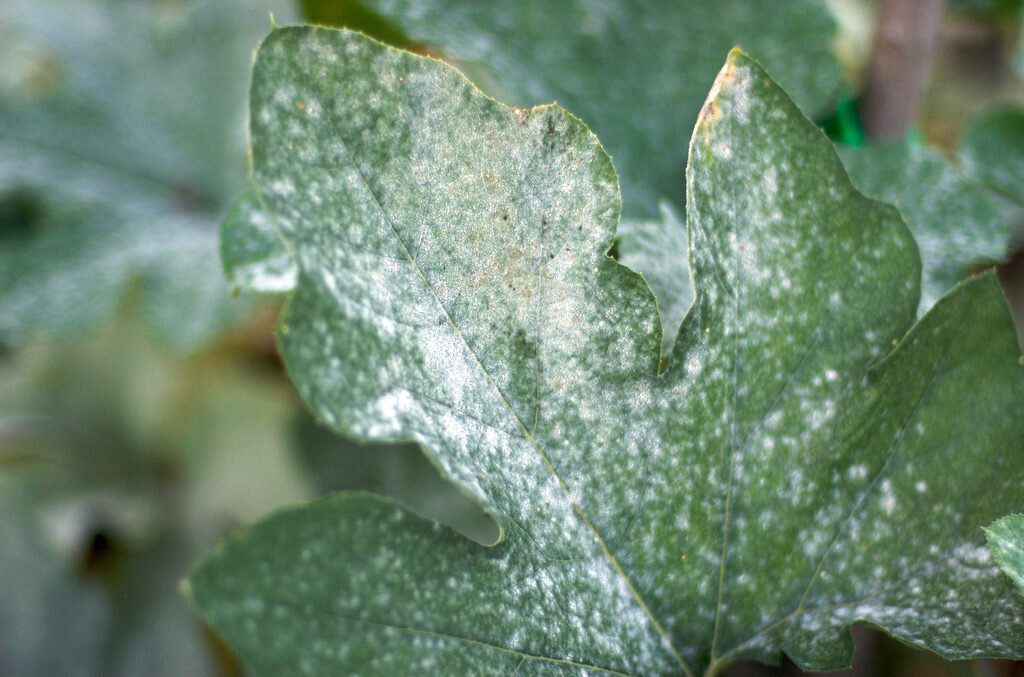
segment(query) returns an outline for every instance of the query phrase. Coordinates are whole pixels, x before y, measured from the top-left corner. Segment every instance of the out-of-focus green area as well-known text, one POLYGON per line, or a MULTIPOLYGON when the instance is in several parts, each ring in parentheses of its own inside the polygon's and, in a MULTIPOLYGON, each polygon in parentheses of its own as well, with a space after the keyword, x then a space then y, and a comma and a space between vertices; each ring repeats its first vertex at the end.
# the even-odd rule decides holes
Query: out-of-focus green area
MULTIPOLYGON (((231 675, 240 671, 229 653, 189 610, 177 587, 190 563, 231 529, 284 505, 343 488, 385 492, 485 543, 498 537, 494 523, 444 481, 413 445, 362 445, 342 439, 314 423, 298 399, 277 358, 272 332, 281 297, 234 294, 219 261, 218 229, 246 188, 245 96, 250 56, 274 18, 280 24, 306 15, 319 21, 349 23, 381 38, 441 57, 471 54, 474 60, 456 61, 499 97, 503 91, 543 104, 563 91, 583 96, 572 77, 601 80, 591 69, 522 74, 511 65, 516 56, 483 31, 464 34, 465 46, 449 43, 480 17, 433 27, 386 17, 363 3, 305 0, 296 7, 274 0, 0 0, 0 675, 231 675)), ((994 206, 993 217, 1010 243, 988 242, 983 251, 1005 251, 1003 276, 1021 319, 1024 277, 1011 255, 1024 244, 1024 175, 1014 170, 1024 159, 1021 107, 1024 97, 1020 2, 962 0, 949 4, 942 43, 918 122, 923 141, 948 154, 951 170, 994 206)), ((815 116, 838 108, 842 91, 856 93, 870 50, 874 2, 834 0, 824 5, 839 21, 833 44, 845 81, 809 99, 824 107, 815 116)), ((1009 663, 946 664, 865 633, 858 674, 1012 674, 1009 663)), ((594 92, 593 119, 559 99, 617 144, 659 126, 656 120, 617 130, 614 106, 604 108, 594 92)), ((622 178, 633 195, 683 200, 660 192, 672 181, 660 174, 644 185, 642 176, 622 178)), ((620 172, 637 158, 625 147, 616 159, 620 172)), ((769 668, 739 665, 732 674, 760 674, 769 668)), ((706 80, 687 87, 707 91, 718 65, 706 80)), ((671 158, 685 157, 686 133, 671 158)), ((517 35, 514 47, 529 45, 530 35, 517 35)), ((706 59, 720 65, 726 52, 706 59)))

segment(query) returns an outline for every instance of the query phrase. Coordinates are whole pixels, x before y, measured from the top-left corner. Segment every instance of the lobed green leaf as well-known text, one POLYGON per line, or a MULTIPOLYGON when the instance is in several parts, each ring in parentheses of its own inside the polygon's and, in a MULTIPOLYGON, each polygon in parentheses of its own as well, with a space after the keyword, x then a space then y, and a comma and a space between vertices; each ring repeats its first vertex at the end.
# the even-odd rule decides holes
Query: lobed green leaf
POLYGON ((831 145, 754 61, 734 50, 711 90, 692 136, 687 173, 687 230, 695 298, 663 367, 658 305, 642 277, 609 258, 620 206, 615 174, 604 148, 580 121, 557 106, 510 109, 484 96, 454 70, 350 32, 295 26, 273 31, 256 55, 250 101, 254 183, 299 266, 298 284, 285 310, 278 337, 290 374, 315 415, 341 432, 369 440, 416 440, 440 470, 498 521, 502 537, 491 548, 474 543, 385 499, 347 493, 276 515, 228 540, 194 569, 189 586, 197 607, 256 672, 360 672, 698 674, 746 657, 775 662, 782 651, 808 669, 840 668, 851 658, 850 623, 869 623, 951 658, 1024 655, 1024 602, 992 563, 978 527, 1011 510, 1021 483, 1024 385, 1017 342, 998 284, 991 272, 961 284, 912 327, 919 296, 920 259, 899 212, 855 191, 831 145))

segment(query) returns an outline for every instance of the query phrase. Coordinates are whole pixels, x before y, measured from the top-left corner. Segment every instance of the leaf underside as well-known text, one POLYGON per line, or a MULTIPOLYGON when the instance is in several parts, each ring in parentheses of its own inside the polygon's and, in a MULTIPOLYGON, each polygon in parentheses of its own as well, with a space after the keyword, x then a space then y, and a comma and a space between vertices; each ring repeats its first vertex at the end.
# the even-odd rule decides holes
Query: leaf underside
POLYGON ((296 26, 273 31, 256 55, 250 101, 254 184, 299 265, 298 284, 281 321, 279 339, 290 375, 316 416, 346 435, 377 440, 415 440, 446 475, 496 519, 503 532, 497 544, 483 547, 384 498, 345 493, 275 515, 223 543, 191 572, 190 589, 198 609, 257 673, 488 673, 697 674, 745 657, 774 662, 782 651, 808 669, 841 668, 850 658, 849 624, 862 621, 952 658, 1024 654, 1024 603, 990 558, 979 527, 1012 510, 1024 476, 1020 445, 1024 394, 1016 338, 993 274, 961 284, 913 327, 921 269, 916 246, 896 210, 855 192, 830 145, 756 63, 734 49, 708 97, 690 143, 686 215, 695 297, 663 370, 659 370, 662 332, 653 296, 640 276, 608 257, 620 211, 616 175, 602 146, 579 120, 555 105, 513 110, 487 98, 451 68, 344 31, 296 26))

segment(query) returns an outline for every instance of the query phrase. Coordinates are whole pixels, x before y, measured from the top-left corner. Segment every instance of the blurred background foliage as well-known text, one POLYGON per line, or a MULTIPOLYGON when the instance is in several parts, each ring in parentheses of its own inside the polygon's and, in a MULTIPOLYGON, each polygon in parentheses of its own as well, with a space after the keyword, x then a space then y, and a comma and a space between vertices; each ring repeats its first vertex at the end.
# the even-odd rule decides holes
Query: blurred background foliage
MULTIPOLYGON (((868 0, 694 3, 649 2, 479 3, 432 0, 182 0, 0 0, 0 675, 234 675, 241 668, 190 612, 177 588, 189 564, 228 531, 280 506, 345 488, 385 492, 487 544, 497 537, 496 524, 442 478, 414 445, 368 445, 340 438, 310 419, 277 358, 272 329, 292 272, 285 256, 271 278, 220 266, 219 246, 229 260, 263 261, 275 239, 218 242, 218 226, 225 218, 253 222, 246 192, 245 95, 250 57, 270 23, 303 19, 358 28, 383 40, 453 62, 492 95, 515 106, 557 101, 589 123, 611 151, 622 180, 626 221, 615 254, 642 271, 664 300, 665 316, 677 323, 688 303, 688 277, 664 266, 666 253, 681 251, 682 173, 690 127, 728 48, 739 43, 767 66, 841 145, 841 155, 861 189, 898 204, 921 242, 926 268, 922 309, 971 271, 997 264, 1019 323, 1024 315, 1024 49, 1021 0, 951 0, 945 5, 936 48, 909 133, 883 144, 867 139, 857 113, 874 48, 879 3, 868 0)), ((988 661, 951 664, 858 628, 858 654, 850 674, 1024 675, 1019 663, 988 661)), ((730 675, 797 674, 794 665, 775 668, 740 664, 730 675)))

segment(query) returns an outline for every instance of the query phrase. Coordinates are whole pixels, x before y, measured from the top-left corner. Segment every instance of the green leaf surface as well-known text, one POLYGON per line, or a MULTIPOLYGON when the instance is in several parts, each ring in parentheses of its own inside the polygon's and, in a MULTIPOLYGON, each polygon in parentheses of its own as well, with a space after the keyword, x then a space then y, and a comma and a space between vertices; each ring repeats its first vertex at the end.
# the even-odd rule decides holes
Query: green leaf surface
POLYGON ((196 345, 234 320, 238 309, 229 296, 218 261, 216 233, 199 220, 150 215, 143 227, 123 221, 110 209, 91 206, 78 209, 59 208, 43 217, 34 237, 8 242, 0 253, 0 337, 11 344, 22 344, 37 334, 78 335, 111 316, 120 301, 126 282, 135 280, 140 308, 160 337, 179 349, 196 345))
POLYGON ((809 114, 826 113, 841 83, 833 48, 836 29, 825 2, 809 0, 762 4, 738 0, 720 0, 714 3, 637 0, 570 0, 554 6, 546 2, 476 2, 472 0, 364 0, 359 4, 390 23, 412 42, 428 46, 459 62, 487 92, 509 105, 527 106, 555 101, 577 115, 593 129, 613 157, 622 182, 624 213, 633 217, 656 218, 660 201, 668 199, 681 208, 687 140, 711 82, 729 49, 737 45, 764 63, 809 114))
POLYGON ((1016 107, 1003 107, 984 113, 973 120, 964 133, 960 147, 960 157, 968 174, 1019 205, 1024 205, 1024 110, 1016 107))
POLYGON ((988 189, 993 202, 1007 225, 1010 252, 1019 251, 1024 245, 1024 109, 1017 107, 1001 107, 984 112, 972 120, 962 135, 959 154, 966 175, 988 189))
POLYGON ((244 94, 252 51, 268 26, 267 11, 242 0, 128 3, 111 0, 6 0, 0 18, 0 180, 0 204, 15 199, 29 200, 36 218, 0 230, 0 339, 19 345, 34 335, 77 333, 108 317, 131 281, 143 288, 143 309, 161 335, 177 348, 190 348, 236 320, 240 304, 231 302, 217 259, 216 224, 245 184, 244 94))
POLYGON ((293 428, 291 435, 298 457, 320 495, 341 491, 362 490, 388 496, 417 512, 448 525, 481 543, 490 544, 499 538, 495 523, 452 484, 441 477, 417 445, 409 443, 398 444, 362 443, 339 436, 307 419, 301 419, 293 428))
MULTIPOLYGON (((1018 39, 1017 47, 1015 53, 1013 66, 1015 67, 1018 77, 1024 79, 1024 40, 1018 39)), ((1024 7, 1019 7, 1018 10, 1019 16, 1018 18, 1022 32, 1017 35, 1024 33, 1024 7)))
POLYGON ((281 239, 270 217, 259 202, 259 194, 254 187, 245 192, 222 225, 220 236, 220 255, 225 274, 234 289, 268 293, 282 293, 290 291, 295 287, 297 272, 295 260, 281 239))
POLYGON ((988 527, 985 532, 991 552, 996 561, 1024 594, 1024 514, 1013 514, 1000 519, 988 527))
POLYGON ((660 371, 661 333, 655 300, 642 277, 606 256, 615 235, 620 199, 610 158, 583 123, 556 105, 514 110, 498 104, 442 63, 390 49, 355 33, 297 26, 273 31, 256 56, 250 102, 254 182, 299 265, 299 283, 286 308, 278 336, 290 375, 318 418, 351 437, 417 441, 440 469, 497 520, 503 536, 492 548, 474 543, 383 498, 349 493, 281 513, 231 538, 199 564, 189 578, 195 605, 256 673, 490 673, 701 674, 746 657, 775 662, 783 650, 805 668, 836 668, 850 660, 849 624, 865 622, 949 657, 1024 655, 1024 602, 989 558, 979 526, 1011 511, 1023 479, 1024 385, 1015 333, 995 277, 986 273, 955 288, 909 331, 918 302, 919 257, 897 210, 856 193, 831 145, 755 62, 734 50, 714 84, 692 137, 687 174, 687 223, 696 300, 680 327, 670 360, 660 371))
POLYGON ((924 313, 938 299, 966 277, 970 266, 1004 259, 1007 236, 1005 222, 983 192, 967 180, 937 152, 924 147, 901 142, 854 148, 839 146, 840 155, 854 182, 865 194, 896 205, 902 213, 919 246, 922 259, 922 292, 918 313, 924 313))
POLYGON ((687 258, 687 246, 685 225, 668 202, 661 204, 660 219, 651 221, 626 220, 619 224, 616 248, 618 261, 643 275, 657 300, 664 330, 662 349, 664 356, 669 354, 674 343, 677 330, 693 301, 694 296, 687 258))

